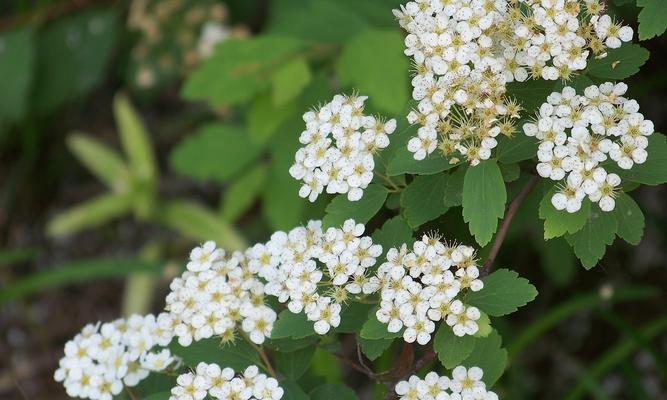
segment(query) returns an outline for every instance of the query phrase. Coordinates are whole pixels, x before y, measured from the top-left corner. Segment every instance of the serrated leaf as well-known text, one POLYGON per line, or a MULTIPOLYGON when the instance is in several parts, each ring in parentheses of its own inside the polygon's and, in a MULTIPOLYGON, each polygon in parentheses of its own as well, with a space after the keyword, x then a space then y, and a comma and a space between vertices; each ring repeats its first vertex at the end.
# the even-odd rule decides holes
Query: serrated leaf
POLYGON ((374 308, 369 312, 367 321, 364 324, 360 332, 360 336, 365 339, 371 340, 386 339, 391 339, 399 337, 403 334, 399 332, 393 333, 387 331, 387 325, 382 323, 377 320, 376 314, 377 308, 374 308))
POLYGON ((446 183, 445 191, 444 196, 444 203, 445 207, 450 207, 461 206, 462 202, 463 188, 465 176, 467 169, 467 165, 462 165, 450 174, 449 178, 446 183))
POLYGON ((374 243, 382 245, 383 251, 384 252, 393 247, 397 248, 403 244, 412 242, 412 230, 402 217, 398 216, 386 221, 381 228, 377 230, 371 235, 374 243))
POLYGON ((618 230, 618 222, 613 214, 596 209, 591 211, 588 220, 582 229, 576 233, 565 236, 569 244, 573 247, 575 254, 586 269, 590 269, 595 266, 600 259, 604 256, 606 250, 606 246, 612 244, 618 230))
POLYGON ((645 222, 644 216, 640 208, 634 200, 627 193, 620 193, 616 199, 616 204, 613 213, 618 223, 618 230, 617 235, 628 243, 634 245, 638 245, 641 241, 644 232, 645 222))
POLYGON ((282 381, 280 384, 284 391, 283 399, 296 400, 310 400, 310 398, 306 392, 296 383, 292 381, 282 381))
POLYGON ((590 201, 584 200, 580 209, 573 214, 563 210, 556 210, 551 202, 551 199, 556 190, 555 187, 548 191, 540 202, 539 211, 539 218, 544 219, 544 238, 547 240, 553 238, 562 236, 566 234, 573 234, 580 230, 585 225, 591 210, 591 206, 590 201))
POLYGON ((648 60, 650 53, 639 45, 631 43, 624 43, 620 48, 614 49, 608 49, 606 58, 593 58, 588 61, 587 74, 594 77, 606 79, 614 79, 618 80, 627 78, 637 73, 639 68, 648 60))
POLYGON ((125 215, 131 211, 132 203, 131 197, 126 194, 122 194, 106 193, 79 204, 55 216, 47 225, 47 231, 50 236, 61 236, 69 234, 85 229, 96 227, 108 222, 111 220, 125 215))
MULTIPOLYGON (((498 141, 498 145, 496 149, 496 157, 499 162, 507 164, 514 163, 533 158, 537 154, 538 141, 533 137, 526 136, 522 132, 510 138, 503 137, 498 141)), ((523 129, 520 126, 519 129, 523 129)))
POLYGON ((630 170, 614 169, 624 180, 628 180, 639 183, 649 185, 657 185, 667 183, 667 168, 664 167, 667 165, 667 136, 656 132, 648 137, 648 146, 646 150, 648 154, 647 160, 641 164, 635 164, 630 170))
POLYGON ((283 123, 295 114, 297 110, 297 105, 294 101, 279 105, 275 105, 269 92, 255 97, 246 115, 249 134, 252 142, 258 145, 263 144, 270 140, 283 123))
POLYGON ((513 182, 519 179, 520 173, 520 169, 519 164, 515 163, 511 164, 498 164, 504 181, 510 183, 508 182, 513 182))
POLYGON ((401 194, 401 206, 406 220, 410 226, 414 228, 436 218, 445 213, 448 209, 444 204, 444 197, 448 175, 444 174, 435 174, 437 175, 417 176, 415 178, 401 194))
POLYGON ((473 352, 476 340, 473 336, 467 335, 460 337, 455 335, 451 327, 446 324, 442 323, 438 329, 433 342, 433 348, 437 354, 440 363, 447 369, 452 369, 457 366, 473 352))
POLYGON ((267 166, 263 164, 259 164, 237 178, 226 190, 222 200, 221 217, 226 221, 233 221, 237 218, 250 207, 261 191, 264 186, 267 179, 267 166))
POLYGON ((345 220, 352 218, 358 223, 366 223, 381 209, 387 197, 388 193, 386 188, 377 184, 370 184, 364 191, 362 198, 357 201, 349 201, 346 194, 336 196, 329 204, 326 208, 326 214, 323 220, 324 226, 329 227, 341 226, 345 220))
POLYGON ((515 312, 518 308, 523 306, 531 301, 536 297, 538 293, 536 289, 527 279, 520 277, 517 272, 506 269, 500 269, 481 279, 484 284, 483 290, 468 293, 465 299, 465 302, 478 308, 490 316, 502 316, 515 312))
POLYGON ((357 396, 353 390, 347 386, 342 384, 326 384, 315 388, 311 391, 309 395, 312 400, 358 400, 357 396))
POLYGON ((307 62, 303 57, 299 57, 283 65, 275 71, 272 77, 272 100, 275 105, 282 105, 297 97, 310 82, 312 78, 311 72, 307 62))
POLYGON ((486 383, 487 387, 491 388, 502 375, 507 365, 508 355, 507 350, 502 347, 502 338, 495 330, 485 338, 475 338, 475 345, 472 352, 461 364, 469 368, 475 366, 481 368, 484 372, 482 380, 486 383))
POLYGON ((495 161, 485 160, 478 165, 467 169, 465 177, 462 200, 464 221, 468 223, 471 234, 475 235, 475 240, 482 246, 486 245, 491 239, 497 228, 498 219, 503 217, 505 210, 505 204, 507 200, 506 188, 499 168, 495 161))
POLYGON ((242 370, 251 365, 261 365, 259 358, 255 350, 249 343, 242 339, 237 339, 233 342, 221 344, 219 338, 211 338, 193 342, 189 347, 183 347, 174 341, 170 346, 173 353, 181 358, 186 365, 192 368, 196 367, 199 362, 213 362, 219 365, 223 368, 228 367, 238 371, 242 370))
POLYGON ((67 137, 67 145, 70 150, 88 170, 104 183, 108 187, 113 191, 119 193, 128 191, 131 185, 130 178, 130 172, 119 155, 113 150, 96 140, 82 134, 73 134, 67 137))
POLYGON ((35 52, 32 27, 23 28, 0 33, 0 75, 3 79, 3 87, 0 91, 0 122, 12 122, 22 118, 27 109, 30 86, 33 79, 33 68, 35 52))
POLYGON ((225 182, 253 162, 259 154, 262 148, 252 143, 246 131, 241 128, 218 123, 212 123, 204 126, 197 131, 180 142, 172 151, 169 158, 170 164, 175 171, 201 180, 214 179, 221 182, 225 182))
POLYGON ((369 360, 373 361, 379 357, 390 347, 394 340, 393 338, 389 339, 366 339, 360 336, 357 336, 357 340, 360 346, 362 352, 369 360))
POLYGON ((337 70, 338 76, 343 85, 353 86, 365 95, 369 95, 369 102, 382 111, 393 113, 400 113, 408 100, 409 61, 403 54, 404 47, 402 34, 395 30, 388 31, 370 30, 360 33, 347 42, 344 47, 337 64, 337 70))
POLYGON ((288 338, 300 339, 315 334, 313 326, 313 322, 307 320, 306 315, 302 313, 295 314, 286 309, 280 312, 277 319, 274 324, 270 337, 273 339, 288 338))
POLYGON ((287 378, 293 380, 297 380, 308 370, 315 351, 315 346, 309 346, 301 349, 289 352, 275 352, 273 355, 277 369, 287 378))
POLYGON ((299 39, 272 35, 262 35, 249 39, 231 38, 226 40, 216 47, 214 54, 206 60, 190 74, 183 87, 182 93, 185 98, 192 100, 205 100, 214 106, 243 103, 249 100, 256 94, 268 87, 271 82, 271 77, 276 69, 292 59, 292 55, 304 47, 304 42, 299 39))
POLYGON ((510 98, 514 98, 518 101, 525 111, 527 115, 532 115, 541 104, 545 102, 547 96, 552 92, 557 82, 551 81, 541 80, 529 80, 525 82, 512 82, 507 84, 507 93, 510 98))
POLYGON ((333 332, 340 333, 358 333, 367 319, 368 314, 373 305, 364 303, 352 302, 348 302, 342 309, 340 314, 341 320, 339 326, 332 329, 333 332))
POLYGON ((645 40, 650 39, 654 37, 662 35, 667 27, 667 8, 662 0, 637 0, 637 6, 642 7, 642 9, 638 16, 639 28, 639 40, 645 40))
POLYGON ((387 175, 394 176, 404 174, 429 175, 438 173, 455 167, 458 163, 450 163, 450 158, 443 157, 439 152, 435 152, 428 156, 423 160, 415 160, 412 153, 404 146, 397 149, 389 162, 387 169, 387 175))
POLYGON ((294 351, 298 350, 314 345, 318 342, 318 338, 314 336, 309 336, 304 338, 298 339, 287 338, 275 339, 267 339, 263 345, 268 348, 274 350, 285 353, 294 351))

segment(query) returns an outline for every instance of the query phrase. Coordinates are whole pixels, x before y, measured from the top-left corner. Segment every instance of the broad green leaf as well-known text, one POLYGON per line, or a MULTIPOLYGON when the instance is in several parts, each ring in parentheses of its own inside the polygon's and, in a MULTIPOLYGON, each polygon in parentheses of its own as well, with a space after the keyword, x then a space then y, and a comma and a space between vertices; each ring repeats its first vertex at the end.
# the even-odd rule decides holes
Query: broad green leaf
POLYGON ((499 166, 503 179, 507 183, 516 181, 520 176, 520 169, 519 164, 515 163, 509 164, 504 164, 500 163, 499 166))
POLYGON ((360 336, 357 336, 357 341, 360 347, 362 352, 369 360, 373 361, 379 357, 390 347, 394 340, 393 338, 389 339, 366 339, 360 336))
POLYGON ((577 265, 576 258, 570 245, 561 237, 557 237, 545 242, 541 238, 537 238, 536 243, 539 248, 540 262, 539 264, 549 278, 557 287, 564 287, 569 284, 574 274, 577 270, 577 265))
POLYGON ((77 261, 53 267, 31 274, 24 278, 14 281, 0 289, 0 304, 16 299, 24 297, 53 288, 71 284, 118 277, 123 277, 134 272, 159 273, 161 269, 161 265, 157 263, 152 263, 139 260, 121 259, 94 259, 90 260, 77 261))
POLYGON ((468 223, 471 234, 475 235, 475 240, 482 246, 486 245, 491 239, 497 228, 498 219, 503 217, 507 198, 506 190, 499 167, 494 160, 486 160, 476 166, 468 168, 465 176, 462 200, 464 221, 468 223))
POLYGON ((517 272, 506 269, 500 269, 481 279, 485 285, 482 290, 475 292, 469 292, 465 298, 465 302, 478 308, 490 316, 498 317, 512 313, 534 299, 538 293, 536 289, 527 279, 520 277, 517 272))
POLYGON ((183 200, 175 200, 165 203, 158 215, 161 223, 169 227, 178 231, 182 234, 198 241, 214 240, 220 247, 230 250, 238 250, 246 248, 247 246, 244 240, 234 228, 208 209, 194 202, 183 200))
POLYGON ((273 102, 270 92, 267 92, 263 94, 255 97, 246 115, 249 134, 253 143, 260 145, 266 143, 276 132, 284 122, 297 112, 297 103, 291 102, 277 106, 273 102))
POLYGON ((116 152, 100 142, 83 134, 71 134, 67 139, 67 144, 70 150, 88 170, 104 183, 109 188, 113 191, 119 193, 127 192, 130 188, 130 173, 128 169, 121 158, 116 152))
POLYGON ((568 234, 573 234, 580 230, 585 225, 590 213, 591 207, 590 201, 584 200, 580 209, 574 213, 570 213, 564 210, 560 211, 555 209, 551 202, 551 199, 556 190, 555 187, 546 193, 540 203, 539 210, 539 218, 544 219, 544 237, 546 240, 568 234))
POLYGON ((249 100, 255 95, 270 85, 272 76, 276 69, 292 59, 294 54, 303 49, 304 44, 300 39, 270 35, 261 35, 250 39, 231 38, 226 40, 216 47, 214 54, 193 71, 183 86, 182 93, 184 97, 190 100, 205 100, 214 106, 243 103, 249 100))
POLYGON ((387 167, 387 175, 394 176, 404 174, 429 175, 438 173, 455 167, 458 163, 452 162, 452 158, 443 157, 439 152, 435 152, 428 156, 423 160, 415 160, 412 153, 404 146, 396 150, 387 167))
POLYGON ((310 82, 312 77, 308 63, 303 57, 299 57, 281 66, 272 76, 272 99, 274 104, 279 106, 285 104, 299 95, 310 82))
POLYGON ((290 338, 299 339, 316 334, 313 327, 314 323, 307 320, 306 315, 303 313, 295 314, 286 309, 279 314, 271 333, 271 339, 290 338))
POLYGON ((395 113, 402 112, 408 100, 409 61, 403 54, 404 47, 402 34, 395 30, 387 31, 372 30, 360 33, 346 43, 338 62, 337 67, 338 77, 343 85, 353 86, 363 94, 369 96, 369 102, 378 109, 386 112, 395 113))
POLYGON ((169 400, 171 396, 171 392, 169 391, 165 391, 161 392, 155 393, 143 397, 143 400, 169 400))
POLYGON ((548 95, 553 92, 556 82, 543 80, 529 80, 525 82, 512 82, 507 85, 507 93, 510 98, 514 98, 521 104, 527 115, 531 115, 535 113, 541 104, 545 102, 548 95))
POLYGON ((306 392, 296 383, 292 381, 282 381, 280 384, 284 391, 284 396, 282 397, 286 400, 288 399, 293 400, 310 400, 310 398, 306 392))
POLYGON ((352 218, 358 223, 366 223, 381 209, 387 197, 388 192, 386 188, 377 184, 370 184, 364 191, 361 199, 357 201, 349 201, 346 194, 342 194, 335 197, 326 208, 326 214, 323 220, 323 224, 328 227, 336 227, 342 225, 345 220, 352 218))
POLYGON ((447 179, 444 195, 444 203, 445 207, 453 207, 462 205, 462 198, 464 181, 467 169, 467 165, 462 165, 451 173, 448 180, 447 179))
POLYGON ((442 322, 433 340, 433 348, 437 354, 440 363, 447 369, 452 369, 457 366, 473 352, 476 341, 475 337, 468 335, 461 337, 455 335, 451 327, 442 322))
POLYGON ((246 131, 241 128, 226 125, 219 123, 212 123, 204 126, 190 136, 181 141, 172 151, 169 158, 170 164, 174 170, 182 174, 201 180, 214 179, 221 182, 225 182, 238 173, 243 170, 255 160, 261 151, 261 147, 252 143, 246 131))
POLYGON ((475 345, 472 352, 461 364, 469 368, 475 366, 481 368, 484 372, 482 380, 486 383, 487 387, 492 387, 494 383, 498 380, 503 373, 507 365, 508 355, 507 350, 502 347, 502 337, 494 330, 490 335, 485 338, 475 338, 475 345))
POLYGON ((598 59, 594 57, 588 61, 587 74, 594 77, 606 79, 614 79, 621 80, 636 74, 640 68, 649 58, 649 52, 638 44, 626 43, 617 49, 608 49, 606 57, 598 59))
POLYGON ((125 95, 117 95, 114 99, 114 114, 122 145, 130 163, 130 167, 135 175, 143 181, 154 183, 157 173, 157 167, 150 137, 142 120, 125 95))
POLYGON ((642 7, 642 9, 638 17, 639 27, 638 31, 640 40, 645 40, 662 35, 667 27, 667 8, 662 0, 637 0, 637 6, 642 7))
POLYGON ((514 163, 532 158, 536 156, 538 141, 533 137, 529 137, 524 134, 521 126, 517 127, 521 130, 521 132, 510 138, 503 137, 499 139, 497 148, 495 153, 498 161, 505 164, 514 163))
POLYGON ((480 314, 480 318, 477 320, 478 330, 473 336, 483 338, 488 336, 492 332, 493 328, 492 328, 490 319, 487 313, 481 312, 480 314))
POLYGON ((354 391, 349 387, 342 384, 326 384, 316 388, 310 392, 310 398, 313 400, 358 400, 358 398, 354 391))
POLYGON ((292 352, 298 350, 317 344, 319 338, 315 336, 309 336, 304 338, 298 339, 287 338, 275 339, 268 339, 264 342, 263 346, 268 348, 274 350, 281 352, 292 352))
POLYGON ((573 247, 575 254, 580 260, 582 264, 586 269, 590 269, 595 266, 600 259, 604 256, 606 250, 606 246, 612 244, 618 230, 618 222, 614 215, 608 212, 604 212, 596 208, 595 210, 591 210, 588 220, 582 229, 574 234, 569 234, 565 236, 569 244, 573 247))
POLYGON ((386 221, 381 228, 377 230, 371 235, 374 243, 382 245, 383 249, 383 253, 386 253, 392 247, 397 248, 406 243, 410 244, 413 240, 412 235, 412 230, 402 217, 398 216, 386 221))
POLYGON ((655 132, 647 138, 649 143, 647 148, 648 156, 646 161, 642 164, 636 164, 629 170, 614 169, 623 179, 647 185, 657 185, 667 183, 667 168, 664 167, 667 165, 667 138, 665 135, 655 132))
POLYGON ((111 220, 127 214, 131 211, 132 203, 131 198, 126 194, 118 194, 108 193, 103 194, 79 204, 55 216, 47 225, 47 233, 51 236, 61 236, 73 233, 81 230, 99 226, 111 220))
POLYGON ((367 321, 364 324, 360 332, 360 336, 365 339, 371 340, 386 339, 391 339, 396 338, 401 336, 403 334, 401 332, 393 333, 387 331, 387 324, 384 324, 377 320, 376 314, 377 308, 374 308, 369 312, 367 321))
POLYGON ((628 243, 634 245, 638 245, 641 241, 644 232, 645 222, 644 216, 640 208, 634 200, 627 193, 620 193, 616 200, 615 208, 612 212, 618 223, 618 230, 617 235, 628 243))
POLYGON ((308 370, 315 351, 315 346, 310 346, 295 351, 287 352, 275 352, 273 355, 277 369, 287 378, 293 380, 297 380, 308 370))
POLYGON ((18 120, 24 116, 28 103, 29 92, 33 78, 33 68, 35 53, 32 29, 29 27, 0 33, 0 76, 3 80, 0 92, 0 122, 12 122, 18 120))
POLYGON ((50 113, 62 104, 77 99, 101 83, 105 75, 106 68, 112 54, 118 29, 118 17, 114 10, 108 8, 84 11, 56 19, 40 31, 37 39, 36 76, 33 86, 34 90, 32 97, 34 99, 33 108, 40 114, 50 113))
POLYGON ((259 164, 234 180, 224 193, 222 201, 222 208, 221 215, 222 219, 229 222, 233 221, 249 208, 260 193, 267 179, 267 166, 264 164, 259 164))
POLYGON ((414 228, 419 226, 442 215, 448 210, 443 201, 448 178, 448 174, 435 174, 437 175, 417 176, 401 194, 401 206, 406 220, 410 226, 414 228))
POLYGON ((251 365, 261 365, 260 361, 256 351, 249 343, 242 339, 237 338, 234 342, 231 342, 222 344, 218 337, 193 342, 189 347, 182 347, 175 340, 170 346, 173 353, 181 358, 186 365, 194 369, 199 362, 215 363, 223 368, 228 367, 237 371, 241 371, 251 365))
POLYGON ((332 329, 333 332, 340 333, 358 333, 367 319, 368 314, 373 305, 369 304, 355 302, 351 301, 344 305, 341 311, 341 321, 339 326, 332 329))

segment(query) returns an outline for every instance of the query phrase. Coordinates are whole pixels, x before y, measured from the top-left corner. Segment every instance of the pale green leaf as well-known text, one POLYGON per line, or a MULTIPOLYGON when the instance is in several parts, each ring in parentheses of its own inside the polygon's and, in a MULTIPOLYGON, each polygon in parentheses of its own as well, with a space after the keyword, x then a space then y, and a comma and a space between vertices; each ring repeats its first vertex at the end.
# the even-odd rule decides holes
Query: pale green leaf
POLYGON ((596 208, 595 210, 591 210, 588 220, 582 229, 574 234, 569 234, 565 236, 569 244, 573 247, 575 254, 580 260, 582 264, 586 269, 592 269, 604 255, 606 250, 606 246, 612 244, 618 230, 618 222, 614 215, 608 212, 604 212, 596 208))
POLYGON ((267 166, 264 164, 259 164, 234 180, 230 186, 225 190, 221 205, 221 215, 224 220, 229 222, 233 221, 249 208, 261 192, 267 179, 267 166))
POLYGON ((119 155, 113 150, 98 141, 83 134, 73 134, 67 137, 67 144, 70 150, 88 170, 104 183, 108 187, 113 191, 119 193, 127 192, 131 184, 130 179, 130 172, 119 155))
POLYGON ((353 219, 358 223, 366 223, 381 209, 387 197, 388 192, 386 188, 377 184, 371 184, 364 190, 362 198, 357 201, 349 201, 346 194, 336 196, 329 204, 326 208, 326 214, 323 220, 323 224, 328 227, 334 227, 341 226, 346 219, 353 219))
POLYGON ((475 240, 482 246, 486 245, 491 239, 497 228, 498 219, 503 217, 505 210, 505 204, 507 200, 506 188, 499 168, 495 161, 487 160, 476 166, 468 168, 465 176, 462 200, 464 221, 468 223, 471 234, 475 235, 475 240))
POLYGON ((556 190, 555 187, 548 191, 540 202, 539 211, 539 218, 544 219, 544 238, 548 240, 552 238, 562 236, 568 233, 572 234, 577 232, 585 225, 591 210, 591 204, 589 200, 584 200, 580 209, 574 213, 570 213, 564 210, 560 211, 554 208, 551 199, 556 190))
POLYGON ((403 209, 403 213, 409 225, 414 228, 436 218, 445 213, 448 209, 444 204, 444 197, 448 175, 444 174, 435 174, 437 175, 417 176, 415 178, 401 194, 401 206, 403 209))
POLYGON ((433 348, 437 354, 440 363, 447 369, 452 369, 457 366, 473 352, 476 341, 475 337, 468 335, 461 337, 455 335, 451 327, 442 322, 433 340, 433 348))
POLYGON ((114 113, 122 145, 130 163, 130 167, 136 176, 143 181, 154 183, 157 173, 157 167, 150 137, 142 120, 125 95, 117 95, 114 99, 114 113))
POLYGON ((47 231, 50 236, 61 236, 73 233, 82 230, 99 226, 111 220, 125 215, 131 211, 132 203, 131 198, 126 194, 119 194, 107 193, 86 201, 71 208, 57 215, 47 223, 47 231))
POLYGON ((644 216, 640 208, 634 200, 627 193, 620 193, 616 199, 616 204, 613 213, 618 223, 618 230, 617 235, 628 243, 634 245, 638 245, 641 241, 644 232, 645 222, 644 216))
POLYGON ((312 78, 311 72, 307 62, 304 57, 299 57, 281 66, 272 76, 272 100, 275 105, 282 105, 297 97, 310 82, 312 78))
POLYGON ((535 287, 526 279, 521 277, 514 271, 506 269, 500 269, 481 279, 485 285, 482 290, 468 293, 465 299, 465 302, 478 308, 490 316, 496 317, 506 315, 515 312, 517 309, 534 300, 538 293, 535 287))

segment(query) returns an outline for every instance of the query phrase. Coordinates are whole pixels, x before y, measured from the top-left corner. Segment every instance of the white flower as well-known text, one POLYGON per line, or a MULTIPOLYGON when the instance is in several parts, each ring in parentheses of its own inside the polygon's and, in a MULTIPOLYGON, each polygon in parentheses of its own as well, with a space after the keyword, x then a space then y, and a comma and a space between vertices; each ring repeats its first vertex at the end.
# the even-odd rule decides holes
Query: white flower
POLYGON ((197 247, 192 250, 190 254, 190 261, 187 265, 187 269, 194 272, 204 271, 212 268, 213 264, 224 255, 224 250, 216 248, 216 243, 212 241, 208 241, 200 247, 197 247))
POLYGON ((497 400, 498 396, 494 392, 486 390, 486 386, 481 380, 484 371, 477 367, 471 367, 469 370, 462 366, 457 366, 452 372, 452 378, 445 376, 440 376, 434 372, 429 372, 422 381, 417 375, 411 375, 407 381, 401 381, 397 383, 394 389, 400 400, 459 400, 464 399, 497 400))

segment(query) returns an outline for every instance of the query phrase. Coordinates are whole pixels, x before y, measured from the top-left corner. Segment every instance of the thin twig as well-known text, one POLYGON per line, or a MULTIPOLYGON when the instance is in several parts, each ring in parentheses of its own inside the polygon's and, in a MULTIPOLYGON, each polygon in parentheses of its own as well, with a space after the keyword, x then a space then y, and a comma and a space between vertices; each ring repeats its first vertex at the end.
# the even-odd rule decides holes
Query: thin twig
POLYGON ((530 192, 538 181, 538 177, 533 174, 522 189, 509 205, 505 216, 501 223, 501 224, 483 268, 480 272, 481 277, 488 274, 492 265, 496 258, 505 238, 511 222, 519 208, 520 205, 524 199, 530 192))

